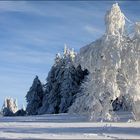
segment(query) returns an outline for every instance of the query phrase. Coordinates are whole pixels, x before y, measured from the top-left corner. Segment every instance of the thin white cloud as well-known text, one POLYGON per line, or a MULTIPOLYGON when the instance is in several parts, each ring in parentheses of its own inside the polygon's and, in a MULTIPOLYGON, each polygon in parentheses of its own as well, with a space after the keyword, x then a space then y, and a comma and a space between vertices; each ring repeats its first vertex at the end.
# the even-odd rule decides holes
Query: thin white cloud
POLYGON ((42 10, 39 8, 34 7, 33 5, 26 1, 0 1, 0 12, 19 12, 30 13, 44 16, 45 15, 44 11, 43 13, 42 10))
POLYGON ((31 0, 31 2, 25 1, 0 1, 0 12, 21 12, 39 15, 42 16, 56 17, 63 18, 68 18, 68 17, 73 15, 76 16, 75 13, 79 13, 79 14, 84 16, 82 17, 86 17, 88 18, 90 16, 97 18, 100 18, 104 12, 105 11, 99 9, 102 7, 96 7, 94 3, 93 4, 89 4, 89 3, 85 1, 78 3, 80 2, 76 2, 76 6, 70 5, 71 3, 69 0, 66 4, 66 2, 53 2, 37 1, 33 3, 31 0), (84 6, 93 7, 92 11, 91 9, 87 11, 86 7, 85 9, 79 6, 78 8, 77 4, 78 6, 80 4, 84 4, 84 6), (41 3, 42 5, 46 5, 44 7, 40 7, 39 4, 41 3), (65 11, 67 12, 64 12, 65 11))
POLYGON ((47 35, 44 31, 32 30, 26 30, 22 29, 17 31, 16 29, 15 33, 19 36, 20 36, 20 39, 27 41, 29 41, 34 44, 40 45, 40 47, 47 44, 48 38, 47 40, 47 35))
POLYGON ((103 34, 103 30, 100 29, 96 27, 90 25, 86 25, 84 28, 88 33, 95 34, 103 34))
POLYGON ((54 54, 49 53, 45 52, 41 52, 33 51, 34 50, 26 52, 22 51, 24 52, 20 51, 1 51, 0 60, 1 61, 8 63, 19 63, 23 64, 21 63, 28 64, 40 64, 49 65, 53 63, 54 55, 54 54))
POLYGON ((8 12, 17 11, 27 11, 28 7, 27 9, 28 6, 25 1, 15 1, 17 2, 13 1, 1 1, 0 4, 0 11, 3 12, 10 11, 8 12))

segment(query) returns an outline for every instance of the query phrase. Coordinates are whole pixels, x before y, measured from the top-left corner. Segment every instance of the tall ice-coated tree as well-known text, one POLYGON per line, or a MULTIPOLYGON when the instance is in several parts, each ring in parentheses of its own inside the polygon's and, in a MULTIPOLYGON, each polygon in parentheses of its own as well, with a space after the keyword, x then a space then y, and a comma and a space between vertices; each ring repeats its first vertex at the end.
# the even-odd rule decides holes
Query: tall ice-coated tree
POLYGON ((69 111, 75 113, 83 113, 89 115, 90 118, 94 120, 98 120, 99 118, 104 119, 111 120, 116 118, 113 111, 117 109, 115 104, 118 104, 121 100, 121 104, 125 110, 127 108, 132 109, 135 116, 136 120, 140 120, 140 104, 140 22, 135 23, 135 29, 134 36, 130 37, 126 32, 125 22, 127 18, 125 16, 122 12, 118 4, 116 2, 106 14, 105 19, 106 31, 104 35, 99 39, 92 43, 80 49, 80 53, 77 56, 77 64, 81 64, 82 68, 88 69, 90 73, 87 80, 84 85, 83 93, 80 97, 76 99, 75 103, 70 107, 69 111), (113 108, 111 107, 113 102, 113 108))

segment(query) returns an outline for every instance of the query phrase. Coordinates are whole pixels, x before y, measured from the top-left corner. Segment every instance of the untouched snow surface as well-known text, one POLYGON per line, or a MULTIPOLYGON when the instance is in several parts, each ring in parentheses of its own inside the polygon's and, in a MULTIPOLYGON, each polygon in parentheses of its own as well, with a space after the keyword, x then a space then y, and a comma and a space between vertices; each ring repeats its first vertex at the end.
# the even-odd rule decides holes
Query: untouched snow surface
POLYGON ((128 112, 120 112, 119 114, 120 118, 119 122, 88 122, 85 116, 71 115, 66 114, 50 115, 31 116, 29 117, 1 117, 0 120, 0 139, 135 139, 140 139, 140 122, 136 122, 132 121, 132 114, 128 112))

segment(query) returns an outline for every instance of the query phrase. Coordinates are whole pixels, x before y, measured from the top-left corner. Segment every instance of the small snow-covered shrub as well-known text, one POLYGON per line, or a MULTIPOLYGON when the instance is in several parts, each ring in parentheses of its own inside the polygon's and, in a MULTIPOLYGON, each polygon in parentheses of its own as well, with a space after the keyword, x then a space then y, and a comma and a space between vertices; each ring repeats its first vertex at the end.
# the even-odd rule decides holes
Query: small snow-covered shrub
POLYGON ((7 108, 4 108, 2 112, 3 116, 14 116, 14 114, 11 110, 6 107, 7 108))
POLYGON ((16 111, 18 110, 17 101, 12 99, 13 98, 6 98, 3 105, 2 110, 3 117, 4 116, 13 116, 16 111))
POLYGON ((22 109, 18 110, 14 115, 15 116, 25 116, 26 115, 26 111, 22 109))

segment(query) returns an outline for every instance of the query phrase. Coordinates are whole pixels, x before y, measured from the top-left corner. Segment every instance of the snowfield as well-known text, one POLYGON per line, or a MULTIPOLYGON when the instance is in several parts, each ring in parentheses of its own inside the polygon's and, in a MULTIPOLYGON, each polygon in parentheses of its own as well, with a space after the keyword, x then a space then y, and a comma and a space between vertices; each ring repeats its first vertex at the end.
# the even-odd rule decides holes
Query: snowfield
POLYGON ((138 122, 132 121, 132 114, 128 112, 122 112, 118 114, 120 118, 119 122, 89 122, 85 116, 71 115, 66 114, 50 115, 49 114, 45 115, 25 117, 1 117, 0 120, 0 139, 140 139, 140 122, 138 122))

